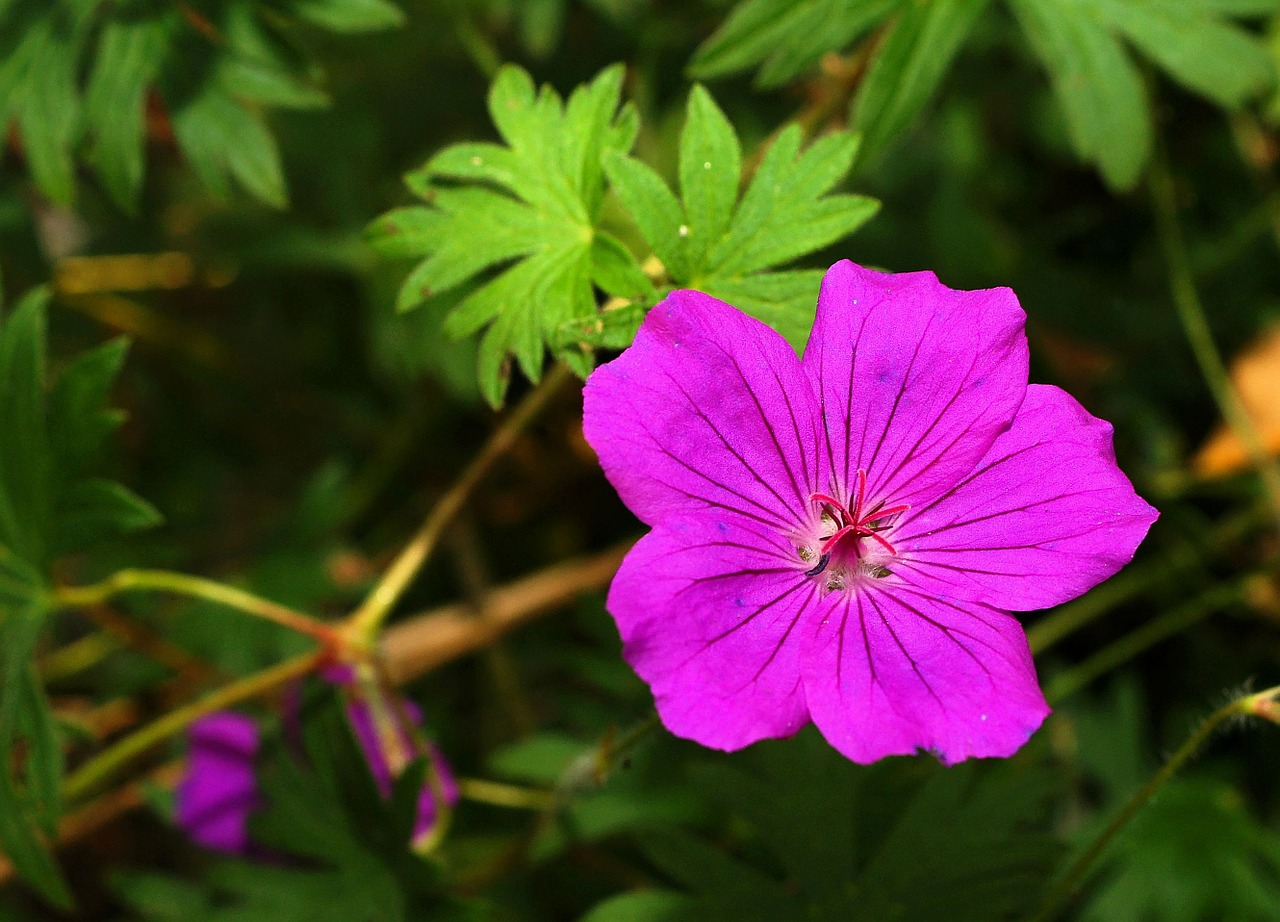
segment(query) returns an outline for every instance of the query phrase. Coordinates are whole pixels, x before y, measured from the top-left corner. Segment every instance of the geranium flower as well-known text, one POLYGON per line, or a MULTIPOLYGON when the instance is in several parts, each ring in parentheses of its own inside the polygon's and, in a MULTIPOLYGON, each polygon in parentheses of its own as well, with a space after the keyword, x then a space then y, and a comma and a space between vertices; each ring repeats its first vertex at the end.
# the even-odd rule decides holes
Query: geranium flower
POLYGON ((1060 605, 1112 575, 1128 561, 1158 513, 1137 496, 1114 460, 1110 428, 1057 387, 1029 385, 1024 314, 1011 290, 954 291, 928 273, 882 274, 841 261, 823 279, 814 326, 802 358, 773 330, 721 301, 695 291, 675 291, 648 314, 631 348, 590 375, 584 391, 584 432, 623 501, 652 530, 627 554, 606 602, 621 631, 626 659, 652 688, 662 721, 674 734, 730 751, 764 738, 789 736, 811 720, 837 749, 858 763, 927 749, 949 764, 969 757, 1010 756, 1049 714, 1021 624, 1007 613, 1060 605))
MULTIPOLYGON (((255 761, 260 747, 259 727, 251 717, 233 712, 216 712, 192 724, 188 732, 189 748, 186 769, 176 789, 175 808, 176 823, 198 844, 213 850, 237 854, 252 854, 255 850, 247 829, 251 814, 265 805, 257 785, 255 761)), ((389 730, 380 734, 370 706, 359 700, 349 700, 345 712, 368 763, 374 780, 384 797, 390 797, 393 779, 419 754, 412 727, 405 726, 391 713, 389 730)), ((418 845, 430 835, 437 817, 436 797, 428 784, 424 786, 419 797, 413 840, 418 845)), ((460 791, 441 753, 431 745, 431 758, 447 803, 456 804, 460 791)), ((400 704, 415 726, 421 725, 422 713, 411 701, 400 704)))

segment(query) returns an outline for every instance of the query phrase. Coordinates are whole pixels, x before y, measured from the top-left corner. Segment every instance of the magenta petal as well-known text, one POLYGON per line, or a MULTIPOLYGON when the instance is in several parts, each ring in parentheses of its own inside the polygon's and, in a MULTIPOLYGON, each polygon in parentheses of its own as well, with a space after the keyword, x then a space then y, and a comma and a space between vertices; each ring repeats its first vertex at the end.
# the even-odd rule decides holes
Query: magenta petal
POLYGON ((1017 752, 1050 712, 1041 694, 1024 632, 1013 617, 982 605, 959 605, 935 600, 908 587, 896 586, 892 594, 878 588, 847 596, 834 593, 826 599, 824 616, 815 631, 808 632, 803 666, 805 691, 813 721, 832 745, 855 762, 867 764, 889 755, 904 755, 927 749, 947 765, 972 757, 1005 757, 1017 752))
POLYGON ((249 717, 229 712, 213 713, 193 723, 188 730, 189 749, 185 772, 177 787, 175 797, 175 815, 177 824, 197 843, 213 850, 242 854, 249 849, 247 824, 250 814, 260 806, 254 762, 259 746, 259 736, 255 722, 249 717))
MULTIPOLYGON (((365 756, 377 787, 384 797, 390 797, 393 778, 392 764, 385 747, 379 739, 369 707, 364 703, 353 701, 347 705, 348 719, 365 756)), ((438 810, 435 796, 429 784, 424 784, 419 796, 417 814, 413 834, 415 840, 425 836, 434 824, 438 810)), ((459 788, 450 768, 438 748, 430 743, 432 764, 438 774, 443 795, 450 805, 456 804, 459 796, 459 788)), ((406 766, 419 752, 410 727, 397 726, 397 738, 387 741, 386 745, 395 747, 395 761, 406 766)), ((413 702, 405 700, 402 704, 407 717, 415 727, 422 727, 422 711, 413 702)))
POLYGON ((1127 564, 1159 513, 1139 497, 1114 461, 1111 425, 1091 416, 1074 399, 1056 387, 1032 385, 1011 429, 1002 435, 974 470, 934 504, 913 511, 900 528, 899 546, 905 550, 897 567, 905 579, 931 591, 1012 610, 1030 610, 1063 603, 1106 579, 1127 564))
POLYGON ((968 473, 1013 418, 1027 387, 1028 353, 1023 329, 1025 316, 1009 288, 959 292, 943 286, 931 272, 887 274, 864 269, 846 260, 833 265, 824 277, 815 322, 803 359, 804 368, 820 390, 832 471, 846 489, 859 467, 868 473, 868 497, 910 504, 930 499, 968 473))
POLYGON ((809 513, 812 483, 822 482, 817 405, 813 390, 790 346, 774 331, 723 302, 694 291, 675 291, 649 312, 630 349, 589 376, 584 392, 584 434, 621 497, 638 517, 652 526, 667 516, 702 510, 732 509, 767 526, 788 526, 809 513))
POLYGON ((761 739, 789 736, 809 722, 799 670, 800 643, 804 620, 813 614, 817 591, 815 582, 805 579, 793 551, 750 520, 732 514, 669 520, 645 536, 626 557, 612 584, 607 603, 623 637, 625 658, 652 689, 663 724, 674 734, 717 749, 734 750, 761 739))

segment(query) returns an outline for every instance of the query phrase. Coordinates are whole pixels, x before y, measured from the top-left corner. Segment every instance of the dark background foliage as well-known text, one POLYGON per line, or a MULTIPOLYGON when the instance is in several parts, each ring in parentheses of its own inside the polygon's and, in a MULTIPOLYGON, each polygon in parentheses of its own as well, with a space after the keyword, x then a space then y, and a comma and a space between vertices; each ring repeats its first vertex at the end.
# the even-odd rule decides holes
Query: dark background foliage
MULTIPOLYGON (((1273 335, 1280 313, 1275 3, 1268 0, 122 0, 0 1, 0 112, 9 122, 0 176, 0 260, 6 321, 0 343, 0 498, 35 510, 0 535, 4 848, 28 882, 0 862, 0 919, 591 919, 1017 919, 1206 713, 1247 687, 1280 683, 1275 514, 1254 468, 1197 455, 1223 419, 1174 306, 1191 282, 1226 359, 1273 335), (400 828, 406 799, 382 804, 329 703, 308 712, 308 761, 282 750, 270 758, 263 840, 303 861, 259 864, 210 857, 173 828, 168 797, 181 739, 155 749, 99 796, 96 817, 56 797, 60 771, 193 696, 306 648, 291 632, 203 602, 139 593, 81 610, 50 610, 42 587, 90 583, 125 567, 160 567, 213 577, 329 619, 348 611, 497 425, 494 406, 523 397, 549 355, 583 371, 627 342, 644 310, 675 284, 719 292, 801 342, 822 267, 843 257, 897 271, 931 268, 952 288, 1012 286, 1029 315, 1033 380, 1061 385, 1115 426, 1119 463, 1162 515, 1131 569, 1077 603, 1026 618, 1055 715, 1015 760, 943 769, 924 757, 853 767, 810 732, 733 755, 708 752, 646 728, 651 699, 622 660, 599 580, 541 620, 414 679, 407 689, 458 775, 517 786, 532 799, 514 808, 464 797, 440 848, 422 858, 376 830, 400 828), (532 105, 532 86, 507 61, 564 96, 594 85, 601 129, 579 152, 587 176, 564 208, 526 187, 573 171, 559 141, 586 130, 532 105), (775 168, 788 190, 766 219, 732 172, 718 190, 685 188, 680 159, 739 146, 746 183, 775 168), (766 245, 680 253, 672 231, 699 208, 706 195, 711 222, 756 221, 766 245), (469 171, 472 142, 513 145, 518 185, 469 171), (530 119, 533 140, 518 144, 485 109, 491 84, 530 119), (479 312, 476 294, 539 258, 552 267, 479 312), (812 160, 768 160, 803 134, 812 160), (441 283, 440 252, 467 265, 441 283), (39 397, 57 379, 80 401, 39 397)), ((1280 919, 1280 732, 1252 725, 1217 739, 1135 819, 1065 912, 1092 921, 1280 919)), ((476 494, 402 605, 409 616, 606 549, 639 533, 581 439, 579 394, 564 386, 476 494)), ((1280 360, 1271 359, 1245 401, 1280 403, 1280 360)))

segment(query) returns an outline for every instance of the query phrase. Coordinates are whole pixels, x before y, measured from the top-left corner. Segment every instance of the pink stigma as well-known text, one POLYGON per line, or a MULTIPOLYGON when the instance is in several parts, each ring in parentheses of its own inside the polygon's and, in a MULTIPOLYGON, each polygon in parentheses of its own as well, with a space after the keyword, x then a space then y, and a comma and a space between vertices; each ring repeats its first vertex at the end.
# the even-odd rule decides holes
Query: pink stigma
POLYGON ((839 500, 828 494, 817 492, 811 494, 810 501, 827 508, 837 525, 837 530, 824 541, 819 554, 825 557, 846 538, 853 537, 855 555, 861 557, 860 538, 871 538, 891 554, 898 554, 894 545, 878 532, 889 526, 881 523, 884 519, 907 511, 910 507, 905 504, 886 506, 882 503, 864 511, 867 478, 865 470, 858 469, 856 477, 856 488, 851 504, 847 506, 839 500))

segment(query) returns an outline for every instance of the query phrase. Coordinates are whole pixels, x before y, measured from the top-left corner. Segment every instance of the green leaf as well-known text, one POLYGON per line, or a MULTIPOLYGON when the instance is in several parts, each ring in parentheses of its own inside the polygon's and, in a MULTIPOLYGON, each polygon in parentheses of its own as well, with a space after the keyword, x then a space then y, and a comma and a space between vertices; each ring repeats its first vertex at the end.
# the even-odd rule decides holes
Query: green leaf
POLYGON ((1262 41, 1251 34, 1181 0, 1079 0, 1087 12, 1106 20, 1178 82, 1225 108, 1234 109, 1269 88, 1275 81, 1274 66, 1262 41))
POLYGON ((70 204, 74 196, 75 183, 73 149, 80 132, 80 97, 77 85, 78 58, 87 33, 90 9, 82 4, 77 10, 73 5, 59 4, 50 9, 44 20, 34 27, 23 44, 25 72, 19 79, 16 94, 17 121, 29 164, 37 184, 50 198, 61 204, 70 204))
POLYGON ((287 0, 286 9, 301 19, 335 32, 348 33, 370 32, 404 25, 405 17, 401 9, 390 0, 287 0))
POLYGON ((104 441, 123 421, 123 413, 107 406, 110 390, 123 365, 128 349, 128 340, 118 338, 73 358, 62 370, 50 391, 48 402, 50 449, 57 463, 65 470, 79 472, 93 459, 104 441))
POLYGON ((816 141, 805 151, 800 153, 801 131, 795 124, 784 129, 766 153, 737 210, 725 237, 712 248, 705 273, 708 278, 738 277, 787 263, 847 236, 873 216, 880 204, 865 196, 828 194, 848 173, 858 148, 857 138, 845 132, 835 132, 816 141))
POLYGON ((651 303, 656 296, 656 288, 634 256, 621 242, 606 232, 598 232, 593 240, 591 254, 592 282, 607 294, 618 298, 651 303))
POLYGON ((849 919, 946 919, 978 922, 1022 916, 1038 899, 1062 851, 1050 825, 1055 791, 1050 772, 1007 763, 970 764, 946 769, 926 762, 897 760, 864 767, 849 763, 810 730, 789 741, 761 743, 732 758, 709 758, 694 772, 693 785, 729 810, 734 831, 731 848, 676 829, 641 833, 636 838, 649 861, 691 898, 687 907, 661 907, 680 920, 804 919, 837 922, 849 919))
POLYGON ((687 918, 693 907, 692 900, 681 894, 664 890, 638 890, 617 895, 608 899, 592 908, 585 916, 581 917, 580 922, 666 922, 687 918))
POLYGON ((854 129, 863 133, 867 151, 878 152, 908 127, 933 96, 952 61, 989 0, 906 0, 905 7, 877 51, 853 105, 852 120, 854 129))
POLYGON ((756 82, 765 87, 785 84, 816 63, 824 53, 845 48, 875 25, 888 17, 905 0, 747 0, 736 6, 719 29, 699 47, 688 69, 695 77, 708 78, 741 71, 762 63, 756 82))
POLYGON ((122 209, 132 210, 141 190, 144 168, 144 107, 146 92, 158 72, 167 36, 167 21, 161 17, 140 17, 135 19, 110 19, 104 27, 100 47, 89 82, 84 101, 85 128, 91 142, 90 161, 97 170, 107 191, 122 209))
POLYGON ((1260 823, 1235 789, 1219 781, 1204 779, 1172 780, 1136 818, 1105 859, 1102 880, 1078 917, 1086 922, 1141 922, 1150 918, 1166 922, 1195 922, 1206 919, 1262 920, 1272 917, 1280 901, 1280 835, 1260 823))
POLYGON ((48 705, 31 671, 36 641, 48 613, 41 578, 34 568, 0 545, 0 751, 6 754, 0 761, 0 847, 18 871, 51 902, 65 909, 71 906, 71 894, 45 844, 42 833, 49 833, 59 812, 58 793, 61 765, 60 746, 48 705), (12 757, 22 740, 27 744, 28 754, 24 761, 12 757))
POLYGON ((50 466, 48 434, 45 424, 45 379, 44 356, 46 292, 37 289, 26 295, 0 328, 0 544, 27 561, 38 564, 44 561, 50 511, 50 466))
POLYGON ((85 477, 104 440, 120 423, 121 414, 107 407, 110 388, 121 367, 128 345, 122 340, 106 343, 71 360, 47 391, 44 353, 46 292, 35 289, 0 326, 0 545, 34 566, 42 567, 52 558, 124 532, 151 526, 160 520, 157 511, 123 487, 110 481, 85 477))
POLYGON ((741 171, 741 152, 736 132, 704 87, 695 86, 689 97, 686 119, 681 139, 679 166, 680 193, 685 213, 685 239, 689 261, 696 266, 703 265, 711 247, 721 240, 734 213, 741 171))
POLYGON ((859 883, 858 908, 870 918, 884 918, 893 913, 907 919, 983 920, 1022 917, 1034 904, 1062 849, 1048 827, 1054 791, 1051 775, 1046 771, 1024 772, 1007 766, 983 773, 970 764, 941 771, 918 791, 862 874, 859 883))
POLYGON ((172 117, 174 132, 179 144, 194 170, 217 196, 229 198, 235 181, 252 194, 277 208, 284 208, 287 203, 284 177, 276 143, 261 119, 214 81, 209 81, 192 97, 175 105, 172 117))
POLYGON ((1098 164, 1108 184, 1117 189, 1128 189, 1136 183, 1149 156, 1152 142, 1151 114, 1140 74, 1116 37, 1075 0, 1009 0, 1030 43, 1049 71, 1055 92, 1062 107, 1075 148, 1084 159, 1098 164))
POLYGON ((100 542, 107 538, 124 533, 146 529, 160 524, 164 519, 153 506, 122 485, 99 477, 76 481, 67 488, 56 510, 57 529, 52 538, 51 553, 57 557, 100 542))
POLYGON ((575 342, 561 342, 562 330, 569 322, 594 315, 597 303, 593 282, 605 289, 642 289, 642 275, 610 237, 599 243, 597 221, 605 186, 601 158, 607 150, 626 150, 635 138, 636 118, 629 108, 618 109, 623 69, 611 66, 564 101, 548 86, 538 90, 526 72, 511 65, 500 70, 489 92, 489 110, 504 144, 468 143, 444 149, 406 181, 427 202, 427 208, 398 209, 371 224, 369 241, 384 253, 425 257, 406 279, 396 305, 406 310, 462 284, 475 287, 448 315, 444 329, 457 339, 481 333, 477 366, 483 395, 495 407, 503 401, 513 357, 530 380, 538 380, 547 348, 575 361, 582 357, 575 342))
POLYGON ((684 211, 679 201, 659 175, 649 166, 618 151, 607 151, 604 158, 604 166, 613 190, 629 213, 646 241, 672 278, 680 280, 689 278, 693 275, 688 255, 688 246, 679 229, 684 226, 684 211))
MULTIPOLYGON (((603 164, 614 191, 675 286, 690 287, 724 299, 772 325, 797 346, 805 338, 812 321, 821 272, 775 271, 778 267, 826 247, 852 232, 874 214, 879 204, 868 197, 830 193, 851 169, 858 146, 856 137, 843 131, 826 135, 801 152, 802 131, 796 124, 785 127, 765 152, 754 175, 739 199, 741 157, 735 131, 704 89, 696 86, 690 97, 680 153, 680 200, 651 168, 619 153, 607 154, 603 164)), ((613 342, 634 316, 630 313, 578 325, 576 336, 584 343, 613 342)))

